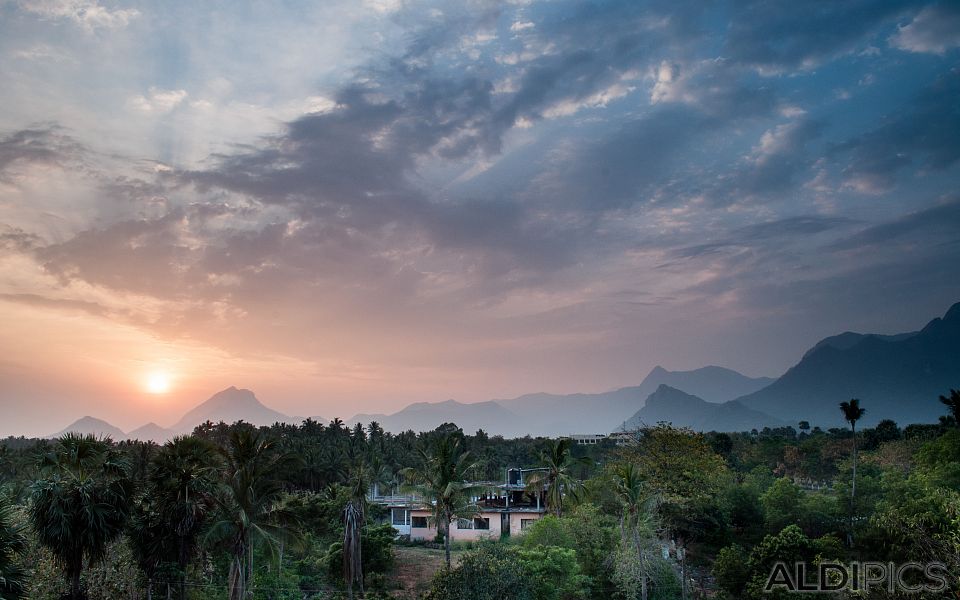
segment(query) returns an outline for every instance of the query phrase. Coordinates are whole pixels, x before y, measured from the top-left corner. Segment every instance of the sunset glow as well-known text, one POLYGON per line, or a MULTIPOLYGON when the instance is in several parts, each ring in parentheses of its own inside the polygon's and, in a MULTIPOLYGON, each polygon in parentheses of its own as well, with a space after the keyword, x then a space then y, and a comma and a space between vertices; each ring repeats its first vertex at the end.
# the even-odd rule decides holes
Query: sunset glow
POLYGON ((958 300, 960 204, 960 112, 958 3, 932 1, 828 3, 820 11, 792 2, 701 3, 574 0, 476 3, 384 0, 265 4, 153 3, 136 0, 26 0, 0 4, 0 247, 0 434, 49 434, 51 412, 64 423, 94 413, 123 428, 174 422, 188 409, 228 386, 250 388, 285 414, 335 417, 394 412, 413 402, 475 402, 539 392, 562 394, 633 386, 656 365, 682 370, 717 364, 751 376, 780 376, 821 339, 846 330, 892 334, 917 330, 958 300))
POLYGON ((151 373, 147 378, 146 385, 147 392, 154 394, 164 394, 169 392, 171 388, 171 378, 169 374, 161 371, 151 373))

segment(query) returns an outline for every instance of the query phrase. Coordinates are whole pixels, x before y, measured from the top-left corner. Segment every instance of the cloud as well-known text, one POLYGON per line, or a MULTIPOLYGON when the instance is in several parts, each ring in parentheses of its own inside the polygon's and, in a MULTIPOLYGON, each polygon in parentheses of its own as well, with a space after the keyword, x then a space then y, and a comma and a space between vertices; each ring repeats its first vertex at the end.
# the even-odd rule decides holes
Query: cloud
POLYGON ((777 74, 797 69, 806 70, 812 69, 838 56, 858 50, 886 23, 895 18, 912 4, 906 0, 851 0, 823 5, 812 11, 808 5, 790 0, 742 0, 733 3, 730 32, 726 40, 724 55, 767 74, 777 74))
POLYGON ((952 198, 927 208, 911 212, 890 221, 863 229, 855 235, 835 243, 832 247, 839 250, 850 250, 854 249, 872 251, 878 246, 896 247, 905 241, 912 243, 921 242, 931 247, 937 247, 937 241, 952 241, 956 244, 956 232, 960 226, 960 199, 952 198))
POLYGON ((95 0, 20 0, 20 6, 26 11, 47 19, 64 19, 72 21, 88 31, 94 31, 98 29, 119 29, 127 26, 129 22, 140 14, 137 9, 110 9, 100 4, 95 0))
POLYGON ((688 259, 715 254, 725 249, 748 248, 760 246, 781 246, 788 241, 803 238, 852 226, 856 222, 848 218, 813 215, 803 215, 744 226, 730 231, 724 239, 706 244, 678 248, 670 251, 671 257, 688 259))
POLYGON ((3 176, 3 173, 18 163, 57 163, 75 157, 80 149, 80 145, 73 139, 64 133, 61 128, 54 126, 41 126, 32 128, 19 130, 0 138, 0 180, 3 176))
POLYGON ((927 171, 942 171, 957 163, 960 158, 960 139, 953 132, 960 130, 960 113, 957 109, 956 99, 960 93, 960 72, 951 72, 939 76, 936 81, 911 99, 907 105, 883 119, 877 127, 837 145, 832 151, 833 155, 849 156, 849 162, 843 170, 845 185, 861 193, 875 194, 884 193, 893 188, 900 173, 910 167, 927 171))
POLYGON ((896 33, 888 39, 891 46, 910 52, 921 53, 930 53, 942 55, 951 49, 960 46, 960 9, 955 2, 944 2, 925 7, 907 24, 899 27, 896 33))
POLYGON ((131 106, 140 111, 147 113, 166 113, 171 111, 184 102, 188 96, 187 92, 181 89, 173 90, 165 90, 151 87, 147 95, 139 95, 130 99, 131 106))

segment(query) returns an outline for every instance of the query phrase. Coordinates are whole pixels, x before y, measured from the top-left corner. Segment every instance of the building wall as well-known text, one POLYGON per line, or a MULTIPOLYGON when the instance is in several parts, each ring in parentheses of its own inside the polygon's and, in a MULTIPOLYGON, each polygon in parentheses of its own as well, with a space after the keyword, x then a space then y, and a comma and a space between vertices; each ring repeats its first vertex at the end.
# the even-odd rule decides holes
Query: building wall
POLYGON ((510 536, 522 535, 523 520, 534 521, 539 519, 545 516, 541 513, 536 513, 519 512, 510 514, 510 536))
MULTIPOLYGON (((477 540, 490 537, 499 538, 502 534, 500 512, 481 512, 478 516, 484 518, 488 518, 490 522, 489 530, 475 529, 458 529, 456 519, 451 525, 451 540, 477 540)), ((426 517, 430 523, 431 512, 426 510, 412 510, 411 515, 411 521, 410 536, 412 540, 433 540, 438 533, 434 523, 425 528, 413 527, 413 517, 426 517)), ((515 512, 509 514, 509 531, 511 536, 522 535, 523 519, 532 521, 540 519, 543 515, 542 513, 515 512)))

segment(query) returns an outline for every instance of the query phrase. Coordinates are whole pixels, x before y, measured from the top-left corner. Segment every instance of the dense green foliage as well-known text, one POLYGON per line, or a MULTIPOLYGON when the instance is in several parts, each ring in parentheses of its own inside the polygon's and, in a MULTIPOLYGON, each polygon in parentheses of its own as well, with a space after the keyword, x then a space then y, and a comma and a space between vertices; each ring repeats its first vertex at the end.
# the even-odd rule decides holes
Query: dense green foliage
MULTIPOLYGON (((767 598, 762 589, 776 561, 941 561, 960 574, 960 429, 952 412, 935 425, 911 425, 902 429, 890 420, 865 429, 838 408, 836 430, 782 428, 740 433, 697 433, 663 424, 642 430, 627 444, 572 445, 568 440, 515 439, 465 434, 452 423, 422 434, 385 432, 375 423, 347 428, 340 421, 255 428, 245 424, 208 424, 163 446, 68 436, 56 441, 12 439, 0 444, 0 480, 10 500, 0 500, 0 598, 143 598, 288 599, 319 598, 346 591, 368 597, 410 594, 417 588, 430 598, 629 599, 693 598, 711 594, 734 598, 767 598), (466 550, 442 535, 451 563, 421 585, 405 583, 398 573, 421 567, 404 563, 385 510, 365 497, 370 486, 387 495, 416 490, 429 500, 442 533, 453 518, 471 514, 476 480, 502 480, 506 468, 516 466, 545 468, 528 483, 547 492, 549 513, 517 537, 481 542, 466 550)), ((953 394, 944 397, 945 410, 953 412, 953 394)))

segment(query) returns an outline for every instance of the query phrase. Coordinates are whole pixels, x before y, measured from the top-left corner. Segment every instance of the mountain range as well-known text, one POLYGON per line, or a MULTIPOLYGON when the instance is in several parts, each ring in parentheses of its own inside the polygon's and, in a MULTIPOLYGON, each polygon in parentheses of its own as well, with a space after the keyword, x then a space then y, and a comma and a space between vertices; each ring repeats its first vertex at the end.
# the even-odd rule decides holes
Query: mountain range
POLYGON ((393 414, 359 414, 348 420, 347 425, 376 421, 387 431, 428 430, 452 421, 470 433, 480 428, 489 433, 512 437, 528 435, 551 436, 574 433, 609 433, 622 424, 625 419, 643 407, 646 399, 664 384, 687 390, 715 402, 721 402, 763 388, 774 380, 766 377, 751 378, 729 369, 713 366, 687 371, 669 371, 658 365, 638 385, 600 393, 551 394, 543 393, 529 394, 514 398, 474 403, 461 403, 451 400, 434 403, 415 403, 393 414))
POLYGON ((937 397, 953 389, 960 389, 960 302, 952 306, 942 318, 933 319, 920 331, 892 336, 846 333, 825 339, 804 355, 800 362, 769 386, 736 399, 746 407, 762 411, 787 421, 805 420, 824 426, 843 426, 837 406, 841 401, 858 398, 867 411, 862 420, 863 425, 870 426, 883 419, 892 419, 900 423, 934 422, 945 412, 937 397))
POLYGON ((796 425, 801 419, 825 428, 846 426, 837 405, 843 401, 858 397, 867 411, 861 424, 868 427, 888 418, 902 424, 934 422, 945 412, 937 397, 960 387, 960 303, 956 303, 940 318, 933 319, 920 331, 889 335, 846 332, 825 338, 804 353, 800 361, 779 378, 750 378, 725 368, 709 367, 688 371, 668 371, 659 366, 652 370, 640 385, 597 394, 531 394, 512 399, 468 405, 449 401, 435 404, 417 403, 391 415, 356 415, 349 423, 377 421, 387 430, 429 430, 444 422, 455 422, 468 432, 479 428, 506 436, 609 432, 619 427, 664 421, 696 429, 745 430, 766 426, 796 425))
MULTIPOLYGON (((960 387, 960 303, 954 304, 942 318, 933 319, 920 331, 891 335, 846 332, 825 338, 804 353, 800 361, 779 378, 752 378, 722 367, 710 366, 688 371, 670 371, 657 365, 639 385, 598 393, 557 394, 537 393, 506 399, 463 404, 454 400, 431 403, 419 401, 391 414, 358 414, 346 421, 348 425, 377 421, 384 429, 393 432, 430 430, 451 421, 470 433, 479 429, 506 437, 529 436, 552 436, 576 433, 604 433, 663 421, 700 430, 741 431, 767 426, 796 425, 801 419, 825 428, 845 426, 838 407, 841 401, 858 398, 867 411, 861 425, 870 426, 885 418, 902 424, 934 422, 945 412, 937 397, 960 387)), ((264 406, 251 391, 232 387, 218 393, 189 412, 169 429, 150 423, 127 434, 103 420, 86 416, 59 433, 68 431, 158 441, 189 432, 204 421, 231 423, 240 420, 259 425, 303 421, 264 406)))
MULTIPOLYGON (((115 440, 132 439, 162 443, 178 435, 188 435, 196 426, 208 421, 231 423, 242 421, 256 425, 271 425, 277 422, 299 424, 305 419, 298 417, 291 417, 269 408, 260 402, 252 391, 232 386, 215 394, 207 400, 188 412, 172 426, 165 428, 151 422, 127 433, 105 421, 89 416, 83 417, 61 431, 49 437, 56 437, 69 432, 109 437, 115 440)), ((323 421, 320 417, 313 417, 314 420, 323 421)))
POLYGON ((660 422, 669 422, 675 425, 689 427, 697 431, 745 431, 786 425, 783 421, 762 412, 748 408, 738 401, 734 400, 722 403, 710 403, 699 397, 666 385, 662 385, 647 398, 644 406, 622 424, 621 428, 626 431, 634 430, 649 425, 654 425, 660 422))

